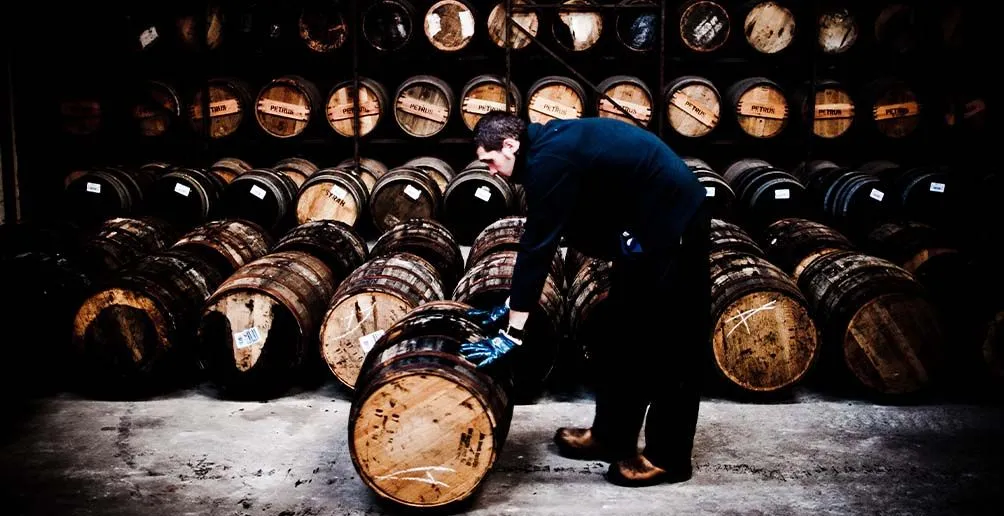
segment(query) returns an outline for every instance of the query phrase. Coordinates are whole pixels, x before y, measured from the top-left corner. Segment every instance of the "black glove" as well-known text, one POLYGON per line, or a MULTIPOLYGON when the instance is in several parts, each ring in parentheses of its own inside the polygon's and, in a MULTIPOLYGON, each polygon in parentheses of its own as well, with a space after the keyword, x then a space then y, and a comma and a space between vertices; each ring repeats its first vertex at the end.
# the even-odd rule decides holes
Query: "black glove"
POLYGON ((511 334, 504 330, 500 330, 496 336, 469 343, 462 344, 459 351, 464 358, 473 363, 479 368, 484 368, 496 362, 517 347, 522 344, 522 339, 511 334))
POLYGON ((486 332, 491 333, 502 329, 510 310, 508 304, 508 299, 505 304, 486 310, 473 308, 465 312, 465 316, 470 320, 482 328, 486 332))

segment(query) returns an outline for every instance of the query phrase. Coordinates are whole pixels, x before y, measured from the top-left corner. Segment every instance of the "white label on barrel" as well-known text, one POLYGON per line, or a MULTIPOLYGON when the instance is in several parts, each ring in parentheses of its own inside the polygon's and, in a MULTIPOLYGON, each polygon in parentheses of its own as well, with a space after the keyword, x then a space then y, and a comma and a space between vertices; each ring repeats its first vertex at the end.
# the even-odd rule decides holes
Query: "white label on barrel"
POLYGON ((375 344, 385 332, 382 330, 378 330, 374 332, 363 336, 359 338, 359 342, 360 346, 365 353, 369 353, 371 351, 375 344))
POLYGON ((174 191, 179 194, 186 197, 190 194, 191 188, 185 185, 177 182, 174 188, 174 191))
POLYGON ((461 26, 461 33, 463 38, 467 38, 473 35, 475 31, 475 22, 472 13, 466 10, 458 12, 461 26))
POLYGON ((779 190, 775 190, 774 195, 775 199, 789 199, 790 197, 790 193, 789 189, 777 189, 779 190))
POLYGON ((945 190, 945 184, 943 183, 935 182, 931 182, 930 185, 930 191, 933 192, 943 193, 945 190))
POLYGON ((252 185, 250 192, 252 195, 260 199, 264 199, 266 192, 265 190, 261 188, 257 185, 252 185))
POLYGON ((406 195, 414 200, 418 199, 421 193, 421 191, 410 184, 405 186, 404 191, 406 195))
POLYGON ((89 182, 87 183, 86 184, 86 191, 92 193, 101 193, 101 185, 96 183, 89 182))
POLYGON ((869 196, 870 197, 878 201, 882 201, 884 197, 884 192, 874 188, 872 188, 870 193, 869 196))
POLYGON ((337 185, 333 185, 330 190, 331 195, 336 198, 340 200, 344 200, 348 192, 344 189, 337 185))
POLYGON ((546 115, 561 119, 574 119, 580 117, 579 107, 568 106, 555 101, 538 96, 531 103, 529 107, 532 110, 546 115))
POLYGON ((716 189, 716 187, 710 186, 709 187, 705 187, 706 189, 706 197, 715 197, 716 189))
POLYGON ((301 121, 305 121, 309 120, 310 112, 310 107, 265 98, 261 98, 258 103, 258 108, 259 112, 284 118, 301 121))
POLYGON ((476 189, 474 196, 484 201, 489 201, 491 197, 491 193, 488 187, 483 185, 476 189))
POLYGON ((158 34, 155 26, 151 26, 140 34, 139 39, 142 48, 146 48, 150 44, 152 43, 158 38, 158 34))
POLYGON ((431 13, 427 18, 428 30, 428 34, 430 38, 434 38, 441 30, 441 23, 439 15, 436 13, 431 13))
POLYGON ((770 243, 771 246, 776 245, 778 238, 773 238, 770 243))
POLYGON ((234 344, 237 349, 242 349, 254 345, 261 341, 261 336, 258 329, 256 327, 252 327, 245 330, 233 334, 234 344))

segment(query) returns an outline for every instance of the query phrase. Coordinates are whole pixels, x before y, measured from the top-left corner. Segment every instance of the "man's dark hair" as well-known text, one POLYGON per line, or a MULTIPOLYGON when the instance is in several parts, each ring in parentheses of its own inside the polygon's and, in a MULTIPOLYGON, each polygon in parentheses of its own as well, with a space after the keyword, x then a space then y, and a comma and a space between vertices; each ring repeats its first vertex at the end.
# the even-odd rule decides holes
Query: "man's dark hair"
POLYGON ((502 149, 503 141, 507 138, 519 139, 526 127, 526 123, 521 118, 503 111, 491 111, 483 116, 476 124, 474 128, 474 141, 476 145, 482 147, 487 151, 496 151, 502 149))

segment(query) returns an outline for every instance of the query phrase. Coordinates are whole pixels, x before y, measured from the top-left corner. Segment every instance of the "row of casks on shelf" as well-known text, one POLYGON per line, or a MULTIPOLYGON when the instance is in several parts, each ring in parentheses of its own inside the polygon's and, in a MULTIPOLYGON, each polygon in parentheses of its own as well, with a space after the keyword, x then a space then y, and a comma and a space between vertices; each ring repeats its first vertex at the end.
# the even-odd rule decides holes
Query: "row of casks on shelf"
POLYGON ((525 198, 522 188, 488 172, 484 164, 475 159, 458 172, 442 159, 423 155, 392 168, 375 159, 361 158, 358 164, 352 159, 346 159, 331 167, 321 168, 309 160, 294 157, 281 160, 269 167, 254 168, 240 158, 223 158, 205 169, 153 163, 134 168, 104 167, 73 172, 65 180, 66 208, 71 215, 100 221, 115 216, 153 215, 181 226, 193 226, 209 220, 224 218, 239 218, 251 221, 274 233, 281 233, 296 225, 316 220, 336 220, 358 228, 365 236, 373 229, 378 235, 403 220, 419 218, 442 220, 465 246, 488 224, 504 216, 525 213, 525 198))

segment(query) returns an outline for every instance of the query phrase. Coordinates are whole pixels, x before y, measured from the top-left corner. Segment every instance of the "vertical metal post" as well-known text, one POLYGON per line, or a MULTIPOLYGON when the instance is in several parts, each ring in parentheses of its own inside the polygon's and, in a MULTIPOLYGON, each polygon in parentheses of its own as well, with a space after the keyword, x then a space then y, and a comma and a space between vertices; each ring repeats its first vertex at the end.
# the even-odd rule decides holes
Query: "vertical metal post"
POLYGON ((658 69, 658 91, 654 93, 653 105, 657 111, 652 115, 658 118, 657 132, 661 140, 664 136, 664 111, 665 111, 663 90, 665 86, 665 61, 666 57, 665 53, 666 11, 666 0, 660 0, 660 21, 658 26, 659 34, 659 53, 657 58, 659 62, 658 69))
POLYGON ((507 113, 511 111, 510 100, 510 92, 512 88, 511 83, 511 50, 512 52, 511 35, 512 11, 512 0, 506 0, 505 33, 505 89, 505 108, 507 113))
POLYGON ((350 2, 351 16, 351 35, 352 57, 353 81, 353 158, 355 170, 358 170, 360 165, 360 121, 359 78, 358 33, 359 18, 357 0, 353 0, 350 2))

